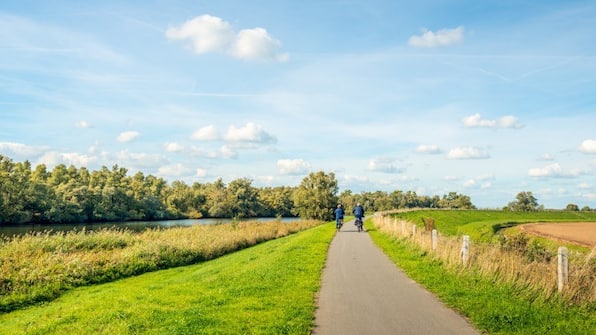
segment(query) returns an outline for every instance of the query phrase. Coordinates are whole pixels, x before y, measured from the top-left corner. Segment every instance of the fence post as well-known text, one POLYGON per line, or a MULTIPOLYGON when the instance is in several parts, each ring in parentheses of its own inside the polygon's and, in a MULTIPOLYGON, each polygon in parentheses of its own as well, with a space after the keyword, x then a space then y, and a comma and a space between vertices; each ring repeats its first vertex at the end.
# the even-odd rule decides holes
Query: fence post
POLYGON ((436 251, 438 243, 438 233, 436 229, 433 229, 432 232, 431 236, 432 240, 432 250, 435 251, 436 251))
POLYGON ((393 231, 396 236, 397 234, 397 221, 395 218, 393 221, 393 231))
POLYGON ((416 225, 412 225, 412 237, 415 238, 416 236, 416 225))
POLYGON ((468 235, 464 235, 463 238, 463 242, 460 254, 462 262, 463 265, 467 264, 469 257, 470 242, 470 238, 468 235))
POLYGON ((568 249, 563 246, 558 248, 558 292, 562 291, 566 285, 568 281, 568 249))
POLYGON ((405 220, 404 222, 402 219, 401 224, 402 235, 404 236, 406 235, 405 220))

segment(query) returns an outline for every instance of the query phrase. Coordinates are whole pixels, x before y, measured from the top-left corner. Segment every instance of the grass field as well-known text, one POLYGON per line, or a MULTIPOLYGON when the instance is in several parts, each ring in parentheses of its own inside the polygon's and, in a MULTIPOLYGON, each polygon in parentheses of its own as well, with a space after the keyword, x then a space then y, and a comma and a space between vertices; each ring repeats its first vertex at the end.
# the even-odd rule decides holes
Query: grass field
POLYGON ((435 224, 440 233, 448 236, 469 234, 473 240, 492 241, 497 237, 496 233, 502 229, 525 223, 544 222, 569 222, 592 221, 596 222, 596 212, 578 211, 548 211, 526 212, 518 212, 491 210, 416 210, 412 211, 403 211, 391 215, 397 218, 410 221, 422 226, 422 218, 431 218, 435 220, 435 224))
POLYGON ((308 334, 313 326, 313 318, 315 307, 315 296, 319 289, 321 273, 330 241, 334 235, 334 225, 328 224, 289 236, 270 241, 200 264, 159 271, 104 284, 74 289, 52 302, 0 315, 0 334, 247 334, 308 334))

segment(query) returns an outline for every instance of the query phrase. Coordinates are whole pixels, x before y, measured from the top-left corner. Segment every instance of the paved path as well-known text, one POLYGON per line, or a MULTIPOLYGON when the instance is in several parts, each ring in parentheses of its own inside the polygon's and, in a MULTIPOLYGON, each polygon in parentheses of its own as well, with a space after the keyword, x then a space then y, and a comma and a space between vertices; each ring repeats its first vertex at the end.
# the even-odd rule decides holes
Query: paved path
POLYGON ((384 334, 417 335, 427 334, 456 335, 481 334, 470 326, 464 318, 446 307, 431 294, 407 277, 372 241, 366 232, 358 233, 352 221, 345 224, 331 243, 319 298, 315 321, 316 327, 313 334, 318 335, 384 334))

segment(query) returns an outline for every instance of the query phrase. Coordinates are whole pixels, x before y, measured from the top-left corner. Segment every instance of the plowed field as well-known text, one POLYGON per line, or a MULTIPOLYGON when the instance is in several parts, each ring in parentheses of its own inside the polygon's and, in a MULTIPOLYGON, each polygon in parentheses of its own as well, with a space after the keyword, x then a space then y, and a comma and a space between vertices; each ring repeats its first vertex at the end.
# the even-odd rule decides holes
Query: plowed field
POLYGON ((596 222, 564 222, 560 223, 542 223, 522 225, 521 229, 529 233, 553 239, 572 243, 590 247, 596 246, 596 222))

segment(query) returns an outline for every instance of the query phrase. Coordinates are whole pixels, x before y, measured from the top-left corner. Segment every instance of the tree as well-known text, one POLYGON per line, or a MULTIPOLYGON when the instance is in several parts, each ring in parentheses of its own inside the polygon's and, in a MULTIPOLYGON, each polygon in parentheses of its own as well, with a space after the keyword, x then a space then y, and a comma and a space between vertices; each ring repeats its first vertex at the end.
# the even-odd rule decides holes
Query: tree
POLYGON ((536 198, 533 196, 532 192, 519 192, 516 196, 516 200, 509 203, 505 209, 516 211, 536 211, 540 208, 542 208, 538 203, 536 198))
POLYGON ((258 193, 257 189, 252 186, 252 180, 245 178, 237 179, 229 183, 228 190, 229 202, 231 206, 232 217, 237 218, 255 217, 260 211, 259 206, 260 208, 258 193))
POLYGON ((565 210, 568 211, 579 211, 579 206, 575 204, 569 204, 567 205, 565 210))
POLYGON ((294 213, 303 218, 323 220, 330 220, 333 216, 333 210, 337 204, 338 183, 333 172, 327 174, 322 171, 315 173, 311 173, 303 179, 299 186, 293 194, 294 208, 294 213))

